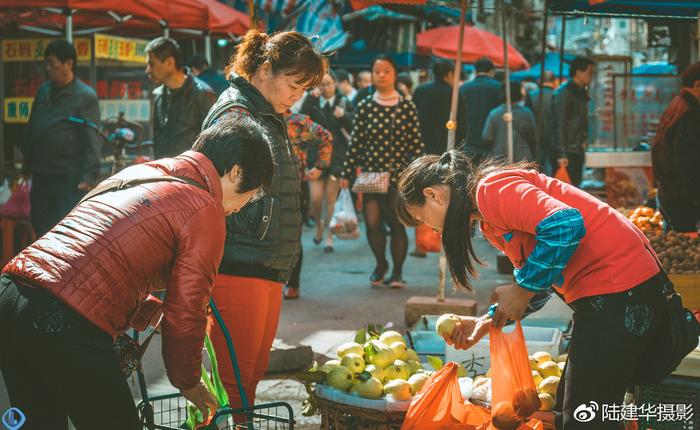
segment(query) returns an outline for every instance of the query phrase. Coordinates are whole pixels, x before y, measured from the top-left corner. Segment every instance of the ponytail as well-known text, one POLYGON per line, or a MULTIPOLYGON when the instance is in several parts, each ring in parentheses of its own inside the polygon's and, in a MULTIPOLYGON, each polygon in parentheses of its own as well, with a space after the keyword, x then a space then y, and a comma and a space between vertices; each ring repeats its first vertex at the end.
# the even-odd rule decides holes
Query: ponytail
POLYGON ((269 36, 265 33, 258 30, 251 30, 246 33, 242 42, 238 47, 231 63, 226 68, 226 75, 228 76, 233 72, 244 77, 249 80, 258 68, 266 61, 265 50, 265 46, 269 36))

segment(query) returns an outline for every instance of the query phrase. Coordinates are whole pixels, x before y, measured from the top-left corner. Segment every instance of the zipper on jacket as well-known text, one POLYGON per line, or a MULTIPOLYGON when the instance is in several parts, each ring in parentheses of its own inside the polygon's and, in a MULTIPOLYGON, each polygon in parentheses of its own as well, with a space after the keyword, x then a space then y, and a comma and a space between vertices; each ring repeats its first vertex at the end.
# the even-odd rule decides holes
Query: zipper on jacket
POLYGON ((271 222, 274 205, 274 198, 270 198, 270 204, 269 211, 267 215, 264 215, 262 220, 266 223, 266 226, 264 231, 259 240, 264 240, 266 236, 270 226, 271 222))

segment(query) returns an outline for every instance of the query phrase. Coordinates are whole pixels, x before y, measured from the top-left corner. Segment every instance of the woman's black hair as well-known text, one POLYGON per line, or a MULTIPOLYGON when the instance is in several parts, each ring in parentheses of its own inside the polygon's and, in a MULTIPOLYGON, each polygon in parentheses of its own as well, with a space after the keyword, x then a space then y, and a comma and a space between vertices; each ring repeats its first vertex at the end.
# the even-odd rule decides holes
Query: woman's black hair
POLYGON ((385 61, 389 63, 390 63, 394 70, 397 77, 398 77, 399 71, 395 61, 389 56, 385 54, 382 54, 375 56, 372 60, 371 64, 371 68, 373 68, 377 61, 385 61))
POLYGON ((475 252, 472 242, 472 232, 476 225, 472 217, 479 212, 476 203, 476 189, 480 180, 490 173, 501 170, 525 168, 530 169, 536 167, 530 163, 505 164, 489 160, 477 166, 473 165, 469 158, 459 150, 452 150, 440 155, 425 155, 415 160, 400 173, 398 184, 399 197, 396 210, 399 220, 408 227, 416 226, 420 224, 409 212, 409 207, 422 207, 426 199, 423 193, 425 188, 441 185, 449 185, 451 190, 449 203, 442 231, 442 241, 452 278, 456 285, 469 291, 473 290, 469 278, 477 276, 474 262, 482 264, 475 252))

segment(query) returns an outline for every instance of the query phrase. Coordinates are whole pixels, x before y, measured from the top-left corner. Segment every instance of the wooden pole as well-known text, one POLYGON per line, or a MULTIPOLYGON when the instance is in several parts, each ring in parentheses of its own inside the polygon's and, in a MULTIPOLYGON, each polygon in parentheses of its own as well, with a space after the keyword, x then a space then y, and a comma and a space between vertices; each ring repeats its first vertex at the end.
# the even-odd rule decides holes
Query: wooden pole
POLYGON ((508 159, 511 163, 514 157, 513 138, 512 112, 510 88, 510 73, 509 68, 508 45, 507 20, 505 2, 501 0, 500 4, 501 14, 504 57, 505 76, 504 77, 506 106, 506 111, 503 117, 506 124, 507 150, 508 159))
MULTIPOLYGON (((542 59, 540 71, 541 72, 539 88, 538 109, 540 116, 539 120, 542 121, 544 116, 549 115, 549 112, 545 113, 543 103, 544 77, 546 69, 545 64, 546 60, 547 48, 548 13, 548 2, 545 0, 545 5, 542 38, 542 59)), ((535 159, 540 161, 544 167, 547 163, 542 154, 543 149, 540 144, 543 140, 543 136, 540 136, 535 147, 535 159)))

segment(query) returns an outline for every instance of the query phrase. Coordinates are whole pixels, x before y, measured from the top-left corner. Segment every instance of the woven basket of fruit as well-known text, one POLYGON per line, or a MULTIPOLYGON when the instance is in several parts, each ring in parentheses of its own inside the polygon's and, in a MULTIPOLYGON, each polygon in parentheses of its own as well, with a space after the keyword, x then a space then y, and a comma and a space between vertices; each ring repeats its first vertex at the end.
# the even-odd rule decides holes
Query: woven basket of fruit
POLYGON ((314 393, 315 400, 320 411, 322 418, 321 429, 326 430, 399 430, 401 427, 405 418, 406 411, 384 411, 364 408, 336 402, 322 397, 318 394, 314 393))
POLYGON ((679 233, 672 231, 666 234, 649 237, 650 243, 657 254, 664 268, 673 282, 675 289, 682 297, 684 306, 690 309, 696 310, 700 309, 700 238, 696 235, 679 233))

